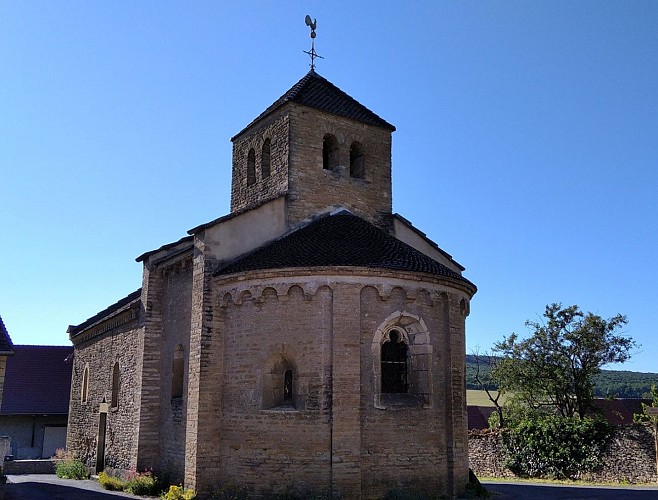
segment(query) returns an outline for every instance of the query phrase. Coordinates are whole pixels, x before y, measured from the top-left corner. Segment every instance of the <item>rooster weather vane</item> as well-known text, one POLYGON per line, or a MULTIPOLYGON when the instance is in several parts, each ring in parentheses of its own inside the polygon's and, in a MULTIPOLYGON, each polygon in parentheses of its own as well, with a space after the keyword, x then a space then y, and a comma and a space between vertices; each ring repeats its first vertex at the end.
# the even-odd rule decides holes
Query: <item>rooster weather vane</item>
POLYGON ((306 15, 305 19, 305 23, 311 30, 310 37, 312 41, 311 51, 303 51, 311 57, 311 62, 310 67, 313 72, 315 68, 315 64, 314 62, 316 58, 324 58, 315 52, 314 45, 314 40, 316 37, 316 32, 315 32, 317 25, 317 20, 315 19, 312 20, 310 16, 306 15))

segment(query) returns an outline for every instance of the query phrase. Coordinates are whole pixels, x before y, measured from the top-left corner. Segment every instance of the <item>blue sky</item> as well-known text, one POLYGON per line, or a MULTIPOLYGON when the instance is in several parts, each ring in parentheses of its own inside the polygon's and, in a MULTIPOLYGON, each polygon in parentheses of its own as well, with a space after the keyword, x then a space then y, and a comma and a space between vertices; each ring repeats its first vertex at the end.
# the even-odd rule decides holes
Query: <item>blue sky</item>
POLYGON ((140 254, 186 235, 187 230, 229 212, 231 138, 308 71, 310 40, 303 16, 317 17, 318 72, 398 128, 393 137, 394 208, 466 267, 465 275, 479 286, 467 323, 468 351, 487 348, 510 332, 526 335, 525 319, 538 319, 547 303, 575 304, 605 317, 628 314, 626 333, 643 345, 624 369, 657 372, 658 270, 658 3, 654 1, 346 2, 110 2, 21 0, 0 2, 0 312, 15 344, 68 344, 67 325, 77 324, 141 286, 141 266, 133 260, 140 254))

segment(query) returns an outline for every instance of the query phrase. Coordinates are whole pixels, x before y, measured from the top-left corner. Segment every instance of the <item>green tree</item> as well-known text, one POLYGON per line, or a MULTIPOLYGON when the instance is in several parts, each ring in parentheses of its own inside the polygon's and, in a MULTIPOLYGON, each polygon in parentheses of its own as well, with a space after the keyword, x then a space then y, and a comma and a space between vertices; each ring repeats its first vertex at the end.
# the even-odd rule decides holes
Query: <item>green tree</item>
POLYGON ((505 392, 513 395, 514 401, 530 410, 555 410, 562 417, 584 416, 592 407, 594 385, 593 378, 600 372, 602 367, 610 363, 623 363, 631 357, 631 350, 639 345, 619 331, 628 321, 621 313, 607 320, 589 312, 584 314, 576 305, 565 307, 555 303, 547 306, 541 322, 526 321, 531 334, 527 339, 521 339, 514 333, 494 345, 493 352, 501 357, 491 374, 505 392))

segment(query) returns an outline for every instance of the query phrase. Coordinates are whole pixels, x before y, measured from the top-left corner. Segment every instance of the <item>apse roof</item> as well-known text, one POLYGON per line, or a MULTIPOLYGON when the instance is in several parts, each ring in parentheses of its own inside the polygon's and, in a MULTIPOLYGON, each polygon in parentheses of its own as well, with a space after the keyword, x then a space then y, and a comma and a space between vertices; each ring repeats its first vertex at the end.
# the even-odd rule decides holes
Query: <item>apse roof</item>
POLYGON ((288 102, 293 102, 336 115, 352 119, 367 124, 385 128, 393 132, 396 128, 317 73, 312 69, 299 81, 247 126, 230 140, 234 140, 241 134, 255 123, 262 119, 288 102))
POLYGON ((341 266, 373 268, 427 273, 452 278, 466 283, 475 288, 473 284, 459 274, 365 220, 346 211, 324 216, 295 231, 221 267, 215 272, 216 276, 255 270, 286 268, 341 266))

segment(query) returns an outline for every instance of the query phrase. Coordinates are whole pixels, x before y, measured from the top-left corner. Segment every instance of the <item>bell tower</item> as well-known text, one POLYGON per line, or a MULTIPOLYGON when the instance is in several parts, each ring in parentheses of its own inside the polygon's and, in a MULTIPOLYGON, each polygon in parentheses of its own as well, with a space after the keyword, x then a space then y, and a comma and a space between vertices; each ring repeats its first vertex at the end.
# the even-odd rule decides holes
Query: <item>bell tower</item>
POLYGON ((232 138, 233 149, 231 213, 240 212, 281 196, 286 196, 286 217, 290 226, 324 211, 342 207, 384 228, 392 211, 391 166, 391 137, 394 127, 311 69, 306 75, 243 130, 232 138))

